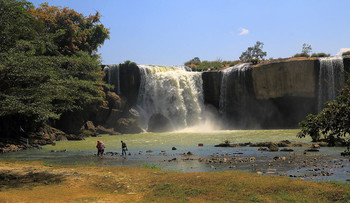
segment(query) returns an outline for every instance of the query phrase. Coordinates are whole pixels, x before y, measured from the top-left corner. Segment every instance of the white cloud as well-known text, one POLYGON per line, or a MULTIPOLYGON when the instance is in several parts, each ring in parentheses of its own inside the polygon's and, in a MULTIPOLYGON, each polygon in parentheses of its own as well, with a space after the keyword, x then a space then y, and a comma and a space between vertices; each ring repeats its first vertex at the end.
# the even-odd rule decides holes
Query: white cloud
POLYGON ((249 33, 249 30, 248 30, 244 28, 240 28, 240 32, 239 35, 245 35, 249 33))

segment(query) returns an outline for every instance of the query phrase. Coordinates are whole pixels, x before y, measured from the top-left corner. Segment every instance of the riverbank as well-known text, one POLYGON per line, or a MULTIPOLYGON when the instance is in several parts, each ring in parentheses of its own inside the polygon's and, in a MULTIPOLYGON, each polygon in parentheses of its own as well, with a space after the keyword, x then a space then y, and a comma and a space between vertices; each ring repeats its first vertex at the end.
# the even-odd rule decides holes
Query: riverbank
POLYGON ((286 201, 321 202, 350 201, 350 188, 349 184, 313 182, 309 181, 295 180, 285 177, 262 176, 250 173, 232 171, 216 172, 202 172, 192 173, 170 172, 153 169, 126 167, 90 167, 68 166, 52 166, 38 162, 0 161, 0 202, 32 202, 36 201, 45 202, 72 202, 79 201, 98 202, 147 202, 151 201, 162 202, 179 202, 188 201, 192 202, 209 201, 232 202, 263 201, 277 202, 286 201))

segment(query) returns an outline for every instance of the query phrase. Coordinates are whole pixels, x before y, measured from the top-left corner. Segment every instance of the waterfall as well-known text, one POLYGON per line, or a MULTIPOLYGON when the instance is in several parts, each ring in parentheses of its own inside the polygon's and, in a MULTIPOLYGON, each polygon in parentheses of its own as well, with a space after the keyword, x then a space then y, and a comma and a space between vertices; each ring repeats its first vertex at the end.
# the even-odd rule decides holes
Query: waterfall
POLYGON ((234 120, 236 120, 235 127, 243 127, 247 125, 249 121, 249 116, 247 113, 247 108, 249 108, 250 97, 250 93, 251 89, 249 85, 251 75, 247 74, 251 68, 250 69, 250 64, 247 63, 243 64, 239 64, 219 72, 221 72, 222 75, 219 104, 219 111, 225 120, 229 117, 234 117, 234 120))
POLYGON ((319 58, 320 64, 318 92, 318 109, 319 113, 322 110, 323 106, 326 101, 330 101, 335 99, 339 90, 343 88, 345 84, 343 58, 341 57, 329 57, 325 58, 319 58))
POLYGON ((106 74, 108 78, 108 84, 113 85, 115 86, 115 90, 119 96, 121 92, 120 89, 120 69, 119 65, 109 65, 111 66, 106 66, 104 69, 104 71, 106 74))
MULTIPOLYGON (((189 72, 185 66, 163 66, 139 65, 141 80, 137 104, 141 112, 148 122, 150 117, 155 114, 161 114, 169 120, 174 129, 178 130, 180 129, 198 124, 202 119, 202 112, 204 107, 202 85, 202 80, 201 73, 195 72, 189 72)), ((147 128, 147 126, 143 126, 142 127, 147 128)))

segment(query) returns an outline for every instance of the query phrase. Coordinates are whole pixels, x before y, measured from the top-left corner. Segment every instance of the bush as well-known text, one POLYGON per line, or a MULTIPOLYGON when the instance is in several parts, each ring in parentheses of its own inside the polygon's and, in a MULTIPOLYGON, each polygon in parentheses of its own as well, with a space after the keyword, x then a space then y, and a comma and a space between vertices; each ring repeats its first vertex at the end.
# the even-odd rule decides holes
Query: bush
POLYGON ((295 54, 294 57, 310 57, 310 55, 306 53, 297 53, 299 54, 295 54))
POLYGON ((321 53, 314 53, 310 56, 313 57, 329 57, 330 55, 331 54, 321 53))
POLYGON ((249 59, 245 62, 252 63, 254 65, 259 63, 261 61, 257 58, 251 58, 253 59, 249 59))
POLYGON ((341 55, 344 56, 349 56, 350 55, 350 51, 346 51, 348 52, 345 52, 341 55))

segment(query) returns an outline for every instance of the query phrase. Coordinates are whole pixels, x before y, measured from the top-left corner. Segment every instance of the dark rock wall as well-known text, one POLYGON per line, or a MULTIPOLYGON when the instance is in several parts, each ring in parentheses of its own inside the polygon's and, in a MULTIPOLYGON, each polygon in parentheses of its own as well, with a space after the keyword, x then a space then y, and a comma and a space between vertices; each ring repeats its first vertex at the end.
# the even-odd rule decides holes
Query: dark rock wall
POLYGON ((139 88, 141 80, 140 71, 138 67, 136 66, 120 64, 120 85, 121 95, 125 96, 127 99, 127 106, 130 108, 136 105, 139 91, 139 88))
POLYGON ((202 76, 203 82, 203 88, 204 100, 205 104, 210 104, 219 109, 219 102, 221 85, 222 75, 217 72, 203 72, 202 76))

